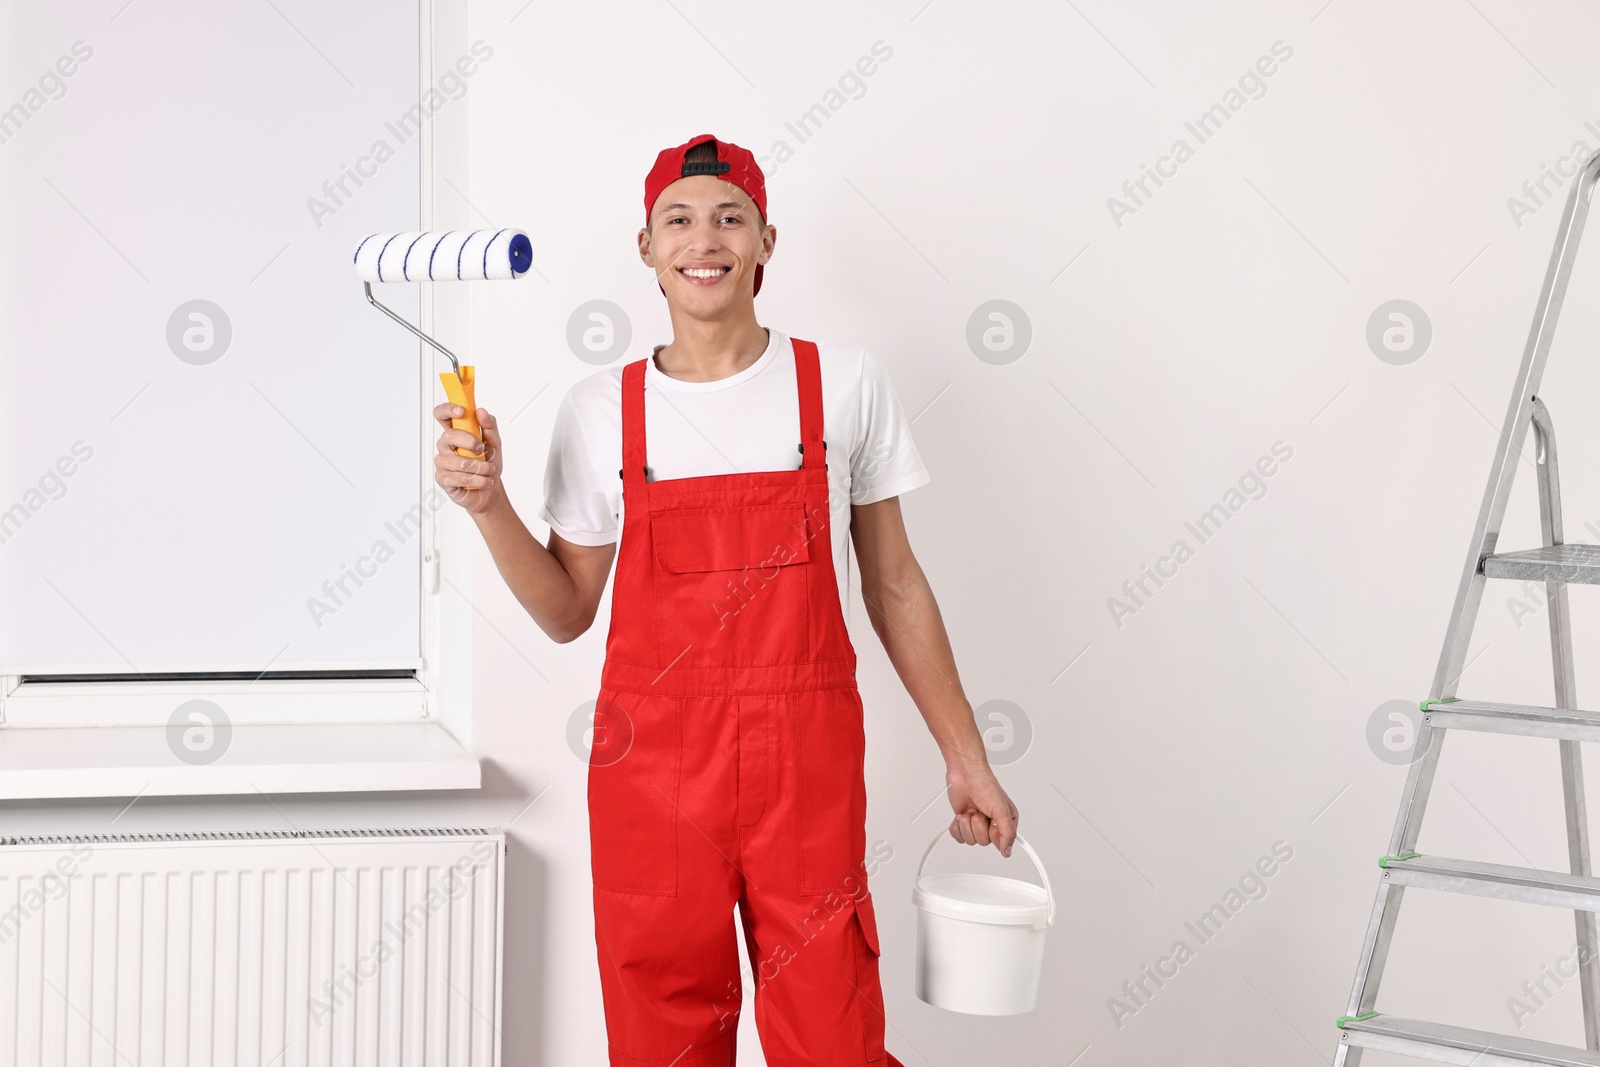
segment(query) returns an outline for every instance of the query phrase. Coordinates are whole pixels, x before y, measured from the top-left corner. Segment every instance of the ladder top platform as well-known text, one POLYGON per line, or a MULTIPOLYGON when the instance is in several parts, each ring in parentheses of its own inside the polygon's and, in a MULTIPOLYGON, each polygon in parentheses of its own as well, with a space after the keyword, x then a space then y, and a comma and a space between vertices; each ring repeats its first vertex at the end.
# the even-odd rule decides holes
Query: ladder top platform
POLYGON ((1600 584, 1600 546, 1585 544, 1559 544, 1514 552, 1491 555, 1483 559, 1485 577, 1573 584, 1600 584))

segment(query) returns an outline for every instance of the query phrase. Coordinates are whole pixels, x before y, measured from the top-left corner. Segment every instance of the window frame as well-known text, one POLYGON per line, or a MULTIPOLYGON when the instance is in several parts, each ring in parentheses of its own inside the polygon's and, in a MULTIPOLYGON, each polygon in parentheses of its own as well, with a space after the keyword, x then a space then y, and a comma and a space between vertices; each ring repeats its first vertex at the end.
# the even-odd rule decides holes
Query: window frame
MULTIPOLYGON (((479 788, 482 774, 471 747, 471 566, 475 527, 432 480, 438 427, 430 412, 441 391, 431 349, 417 341, 415 366, 419 379, 418 505, 420 510, 419 657, 414 661, 352 663, 348 670, 411 669, 413 677, 288 677, 216 678, 216 664, 180 680, 50 680, 48 675, 0 674, 0 798, 199 794, 252 791, 319 791, 360 789, 479 788), (217 704, 229 729, 229 747, 209 763, 188 762, 173 749, 174 713, 183 702, 199 699, 217 704), (284 753, 298 751, 316 756, 298 764, 284 753)), ((443 69, 439 60, 451 47, 464 52, 467 27, 464 12, 440 20, 435 0, 419 0, 418 99, 423 99, 443 69)), ((419 222, 422 229, 443 229, 468 220, 440 217, 436 164, 440 119, 433 115, 419 128, 419 222)), ((441 316, 450 319, 452 345, 471 350, 462 340, 470 328, 466 302, 422 284, 418 328, 433 337, 441 316)), ((451 151, 465 153, 465 108, 450 113, 444 136, 451 151)), ((357 280, 352 272, 350 300, 358 299, 357 280)))

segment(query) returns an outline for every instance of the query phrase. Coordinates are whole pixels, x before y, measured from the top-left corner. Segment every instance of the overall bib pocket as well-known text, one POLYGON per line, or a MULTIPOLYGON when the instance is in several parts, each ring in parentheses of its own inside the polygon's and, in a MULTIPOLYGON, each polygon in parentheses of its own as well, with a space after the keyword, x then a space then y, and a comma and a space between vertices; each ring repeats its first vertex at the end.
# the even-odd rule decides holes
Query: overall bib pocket
POLYGON ((649 518, 656 564, 655 585, 660 663, 683 667, 763 667, 807 662, 810 656, 808 590, 812 535, 802 502, 785 504, 690 508, 657 512, 649 518))

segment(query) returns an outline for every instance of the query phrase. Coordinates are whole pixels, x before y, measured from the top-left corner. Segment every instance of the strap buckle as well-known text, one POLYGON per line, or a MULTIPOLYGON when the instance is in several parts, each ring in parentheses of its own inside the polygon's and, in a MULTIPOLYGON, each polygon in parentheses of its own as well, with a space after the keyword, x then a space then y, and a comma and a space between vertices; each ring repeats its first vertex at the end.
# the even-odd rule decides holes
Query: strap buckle
MULTIPOLYGON (((803 456, 804 444, 802 441, 798 446, 798 450, 803 456)), ((827 444, 826 440, 822 439, 822 445, 824 450, 824 454, 826 454, 827 444)), ((829 469, 825 460, 824 465, 825 470, 829 469)), ((803 460, 801 465, 803 468, 803 460)))

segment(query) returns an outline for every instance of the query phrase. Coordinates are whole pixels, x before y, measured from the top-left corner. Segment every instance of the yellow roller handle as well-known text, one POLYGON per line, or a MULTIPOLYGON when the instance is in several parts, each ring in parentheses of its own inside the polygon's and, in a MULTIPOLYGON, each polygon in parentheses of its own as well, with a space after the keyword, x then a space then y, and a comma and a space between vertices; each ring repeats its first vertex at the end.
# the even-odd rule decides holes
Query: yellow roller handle
MULTIPOLYGON (((461 365, 459 378, 455 372, 440 372, 440 378, 450 402, 463 408, 466 413, 464 417, 451 417, 452 428, 469 431, 482 442, 483 437, 481 428, 476 418, 474 366, 470 365, 461 365)), ((456 451, 459 455, 470 458, 479 458, 477 454, 465 448, 457 447, 456 451)))

